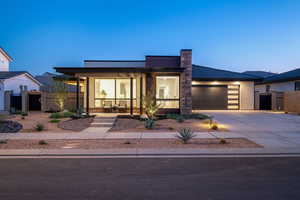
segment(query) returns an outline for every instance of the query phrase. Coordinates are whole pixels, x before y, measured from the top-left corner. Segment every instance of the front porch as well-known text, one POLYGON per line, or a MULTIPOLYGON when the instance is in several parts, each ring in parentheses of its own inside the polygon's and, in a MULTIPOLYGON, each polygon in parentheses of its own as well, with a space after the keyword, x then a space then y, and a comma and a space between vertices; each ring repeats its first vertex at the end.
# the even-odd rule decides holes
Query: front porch
POLYGON ((142 100, 143 95, 145 95, 145 82, 144 84, 145 77, 142 73, 128 74, 111 74, 97 73, 92 75, 84 74, 80 74, 76 75, 77 96, 82 91, 84 95, 83 102, 80 102, 80 98, 77 98, 76 105, 77 110, 81 110, 87 114, 96 113, 111 113, 114 115, 118 113, 134 115, 135 114, 141 114, 143 106, 142 105, 143 101, 142 100))
POLYGON ((102 73, 84 74, 75 74, 76 79, 75 83, 77 87, 76 98, 76 108, 88 114, 95 113, 109 113, 133 115, 139 115, 143 114, 143 97, 147 95, 153 95, 153 97, 160 106, 160 113, 166 112, 171 113, 180 113, 180 73, 102 73), (83 102, 79 97, 80 93, 84 94, 83 102))

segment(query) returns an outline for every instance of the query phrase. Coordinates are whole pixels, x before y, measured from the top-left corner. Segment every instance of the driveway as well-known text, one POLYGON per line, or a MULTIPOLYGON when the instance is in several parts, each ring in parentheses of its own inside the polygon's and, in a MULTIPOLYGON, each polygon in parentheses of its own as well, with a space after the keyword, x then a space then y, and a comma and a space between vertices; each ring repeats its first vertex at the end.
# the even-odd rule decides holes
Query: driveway
POLYGON ((300 115, 295 115, 270 112, 260 112, 248 111, 250 112, 242 111, 205 111, 206 114, 213 115, 218 122, 222 124, 227 125, 232 132, 237 133, 246 137, 254 141, 267 147, 271 147, 294 148, 300 148, 300 115))

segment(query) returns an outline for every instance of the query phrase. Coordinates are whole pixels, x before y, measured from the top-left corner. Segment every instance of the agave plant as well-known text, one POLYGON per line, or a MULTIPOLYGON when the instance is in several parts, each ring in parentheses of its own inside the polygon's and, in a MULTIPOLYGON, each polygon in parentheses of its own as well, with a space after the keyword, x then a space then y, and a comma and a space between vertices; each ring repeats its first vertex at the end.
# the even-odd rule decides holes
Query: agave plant
POLYGON ((177 135, 174 135, 179 139, 185 144, 187 144, 189 141, 190 140, 196 136, 192 131, 191 129, 187 128, 183 128, 179 130, 177 135))
POLYGON ((145 128, 149 129, 153 129, 155 125, 155 121, 152 119, 147 119, 145 122, 145 128))

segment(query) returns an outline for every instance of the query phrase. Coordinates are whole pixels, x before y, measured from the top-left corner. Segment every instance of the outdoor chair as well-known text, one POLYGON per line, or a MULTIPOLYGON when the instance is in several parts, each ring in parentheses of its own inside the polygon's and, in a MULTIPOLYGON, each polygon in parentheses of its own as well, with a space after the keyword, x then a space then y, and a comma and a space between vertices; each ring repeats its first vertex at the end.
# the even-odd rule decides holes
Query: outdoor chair
POLYGON ((112 101, 103 101, 103 104, 104 112, 112 112, 112 101))
POLYGON ((126 112, 127 112, 127 101, 119 101, 119 105, 118 109, 119 107, 119 112, 123 113, 126 112))

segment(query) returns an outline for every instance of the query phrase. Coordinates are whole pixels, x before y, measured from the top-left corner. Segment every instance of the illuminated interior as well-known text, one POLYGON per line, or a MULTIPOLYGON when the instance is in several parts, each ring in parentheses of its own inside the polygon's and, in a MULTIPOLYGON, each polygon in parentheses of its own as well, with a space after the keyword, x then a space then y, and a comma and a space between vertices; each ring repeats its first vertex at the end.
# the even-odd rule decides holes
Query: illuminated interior
MULTIPOLYGON (((97 108, 101 108, 107 106, 121 106, 129 108, 130 104, 130 93, 131 95, 130 86, 130 79, 124 79, 95 79, 95 107, 97 108)), ((136 79, 133 79, 133 99, 134 107, 136 104, 136 79)))
POLYGON ((160 104, 161 108, 179 108, 179 98, 180 94, 179 93, 179 76, 157 76, 156 79, 156 99, 158 104, 160 104))

